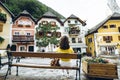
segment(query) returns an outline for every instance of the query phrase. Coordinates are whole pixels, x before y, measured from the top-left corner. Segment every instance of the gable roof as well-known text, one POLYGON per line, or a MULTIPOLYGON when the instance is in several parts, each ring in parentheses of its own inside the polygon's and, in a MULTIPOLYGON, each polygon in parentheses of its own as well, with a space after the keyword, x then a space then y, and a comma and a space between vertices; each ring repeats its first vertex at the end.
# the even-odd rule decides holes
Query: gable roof
POLYGON ((6 12, 7 10, 8 12, 11 16, 13 18, 14 18, 14 14, 11 12, 0 0, 0 4, 4 9, 5 7, 6 12))
POLYGON ((113 14, 109 16, 101 22, 94 27, 90 29, 86 35, 86 36, 93 33, 97 32, 98 29, 102 26, 109 20, 118 20, 119 19, 120 21, 120 14, 115 12, 114 14, 113 12, 113 14))
POLYGON ((37 23, 40 19, 45 18, 51 18, 56 19, 62 26, 63 24, 63 22, 54 14, 49 11, 45 13, 41 16, 43 17, 40 17, 37 21, 37 23))
POLYGON ((42 17, 58 17, 49 11, 45 13, 45 15, 44 13, 42 17))
POLYGON ((84 25, 85 27, 86 23, 76 16, 72 14, 64 21, 64 23, 69 19, 77 19, 81 24, 82 22, 83 27, 84 25))
POLYGON ((35 19, 30 13, 25 10, 24 11, 19 14, 19 15, 14 18, 13 22, 19 18, 19 17, 24 16, 30 17, 35 23, 36 25, 36 20, 35 19))

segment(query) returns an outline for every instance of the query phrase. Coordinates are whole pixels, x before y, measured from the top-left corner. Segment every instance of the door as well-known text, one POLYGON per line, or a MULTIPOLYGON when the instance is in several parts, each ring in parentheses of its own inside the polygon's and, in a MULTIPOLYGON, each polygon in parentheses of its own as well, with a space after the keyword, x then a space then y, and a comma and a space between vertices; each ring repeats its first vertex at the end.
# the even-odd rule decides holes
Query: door
POLYGON ((28 51, 30 52, 34 52, 34 46, 29 46, 28 51))
POLYGON ((11 51, 16 51, 16 45, 12 45, 11 47, 11 51))

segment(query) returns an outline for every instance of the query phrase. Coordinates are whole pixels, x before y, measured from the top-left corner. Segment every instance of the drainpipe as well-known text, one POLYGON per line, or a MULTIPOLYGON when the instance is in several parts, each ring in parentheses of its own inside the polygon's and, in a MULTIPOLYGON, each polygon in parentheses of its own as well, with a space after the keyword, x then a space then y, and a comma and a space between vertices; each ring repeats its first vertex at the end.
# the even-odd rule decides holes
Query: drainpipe
POLYGON ((95 57, 98 56, 98 52, 97 41, 97 33, 94 33, 94 42, 95 50, 94 48, 95 57))

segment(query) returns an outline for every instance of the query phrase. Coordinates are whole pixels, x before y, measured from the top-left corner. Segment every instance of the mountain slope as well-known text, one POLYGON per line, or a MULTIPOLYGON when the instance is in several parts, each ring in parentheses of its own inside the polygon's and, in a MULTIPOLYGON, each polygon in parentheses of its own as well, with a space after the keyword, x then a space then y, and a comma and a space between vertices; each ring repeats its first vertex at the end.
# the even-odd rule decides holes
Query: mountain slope
POLYGON ((66 18, 54 10, 47 6, 43 4, 37 0, 1 0, 8 8, 9 10, 10 8, 11 12, 14 12, 12 13, 16 16, 21 12, 24 10, 26 10, 32 15, 36 18, 37 18, 37 19, 41 17, 45 12, 50 11, 60 18, 66 18))

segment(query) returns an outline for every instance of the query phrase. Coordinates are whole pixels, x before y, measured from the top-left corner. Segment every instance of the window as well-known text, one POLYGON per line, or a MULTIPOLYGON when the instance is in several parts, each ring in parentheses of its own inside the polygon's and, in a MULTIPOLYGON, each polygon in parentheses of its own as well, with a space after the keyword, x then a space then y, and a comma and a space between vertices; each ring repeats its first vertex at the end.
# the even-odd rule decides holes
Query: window
POLYGON ((51 26, 56 26, 56 22, 52 21, 50 22, 51 26))
POLYGON ((89 49, 92 50, 91 46, 89 49))
POLYGON ((52 33, 51 32, 47 32, 46 35, 47 37, 51 37, 52 35, 52 33))
POLYGON ((118 27, 118 31, 120 32, 120 27, 118 27))
POLYGON ((29 52, 34 52, 34 46, 29 46, 28 49, 29 52))
POLYGON ((44 34, 41 30, 39 33, 39 37, 45 36, 44 35, 44 34))
POLYGON ((89 43, 92 42, 92 38, 88 38, 88 41, 89 43))
POLYGON ((4 31, 3 30, 3 26, 4 25, 0 24, 0 32, 4 31))
POLYGON ((106 29, 109 27, 106 25, 104 25, 103 28, 106 29))
POLYGON ((27 33, 27 36, 30 36, 30 33, 27 33))
POLYGON ((68 19, 68 23, 71 23, 70 19, 69 21, 68 19))
POLYGON ((118 36, 118 40, 120 41, 120 36, 118 36))
POLYGON ((32 22, 28 20, 26 21, 24 21, 24 25, 27 25, 31 26, 32 24, 32 22))
POLYGON ((116 28, 116 25, 110 25, 110 28, 116 28))
POLYGON ((26 27, 32 27, 30 25, 26 25, 26 27))
POLYGON ((23 25, 22 24, 18 24, 18 27, 23 27, 23 25))
POLYGON ((20 51, 25 51, 25 46, 20 46, 20 51))
POLYGON ((75 23, 78 23, 77 19, 76 21, 75 19, 75 23))
POLYGON ((78 38, 78 43, 82 43, 82 39, 80 38, 78 38))
POLYGON ((113 41, 112 36, 103 36, 103 41, 106 41, 108 43, 112 41, 112 39, 113 41))
POLYGON ((16 51, 16 45, 12 45, 11 47, 11 51, 16 51))
POLYGON ((15 32, 15 35, 19 35, 19 32, 15 32))
POLYGON ((65 27, 64 30, 64 32, 67 32, 65 33, 69 32, 69 27, 65 27))
POLYGON ((42 23, 41 21, 42 25, 48 24, 48 21, 42 21, 42 23))
POLYGON ((76 42, 75 38, 72 38, 72 43, 76 43, 76 42))
POLYGON ((61 36, 61 32, 57 32, 57 37, 60 38, 61 36))

